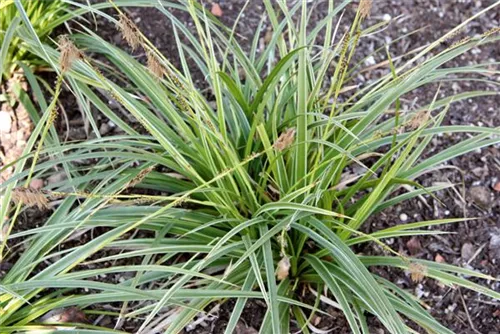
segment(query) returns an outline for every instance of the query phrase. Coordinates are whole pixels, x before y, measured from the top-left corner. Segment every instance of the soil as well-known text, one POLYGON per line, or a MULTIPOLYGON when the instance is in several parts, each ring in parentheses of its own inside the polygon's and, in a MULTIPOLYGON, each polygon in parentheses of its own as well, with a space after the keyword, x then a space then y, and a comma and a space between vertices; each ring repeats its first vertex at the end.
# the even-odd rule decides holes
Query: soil
MULTIPOLYGON (((454 217, 477 217, 466 222, 440 226, 439 229, 451 232, 446 235, 388 240, 388 244, 397 252, 418 258, 449 263, 473 269, 500 279, 500 189, 494 190, 500 181, 500 146, 493 146, 453 159, 443 168, 421 177, 419 181, 426 186, 442 182, 458 183, 456 189, 436 192, 436 198, 425 196, 387 209, 373 217, 365 225, 365 233, 402 223, 454 217)), ((418 32, 391 44, 390 49, 391 55, 401 55, 438 38, 471 16, 494 3, 496 1, 406 0, 375 0, 368 24, 392 19, 389 27, 376 34, 362 39, 355 58, 361 60, 377 49, 403 35, 421 28, 418 32)), ((474 292, 442 286, 431 279, 424 278, 420 283, 414 283, 405 271, 371 268, 374 272, 417 294, 437 319, 456 333, 500 333, 500 304, 474 292)), ((500 95, 459 101, 452 105, 444 121, 446 125, 500 126, 500 95)), ((162 13, 153 8, 127 8, 128 14, 159 50, 175 63, 177 58, 174 36, 162 13)), ((264 11, 262 1, 250 1, 237 29, 239 37, 248 41, 248 46, 264 11)), ((446 64, 450 67, 498 61, 500 46, 491 44, 474 50, 446 64)), ((77 108, 66 108, 68 125, 63 120, 58 126, 69 139, 83 139, 88 137, 90 132, 77 108)), ((257 301, 249 301, 243 313, 238 333, 251 333, 260 327, 265 313, 265 304, 257 301)), ((230 301, 221 306, 213 320, 202 322, 189 333, 223 333, 234 303, 230 301)), ((456 39, 483 33, 487 30, 499 26, 500 11, 489 11, 460 32, 456 39)), ((415 90, 402 100, 402 109, 418 108, 429 103, 437 92, 438 86, 429 85, 415 90)), ((337 333, 349 333, 346 321, 336 310, 322 304, 322 308, 333 317, 323 317, 317 321, 316 328, 337 333)), ((478 82, 442 83, 439 96, 448 96, 472 90, 497 90, 496 86, 478 82)), ((356 83, 361 83, 388 72, 387 66, 373 66, 387 59, 384 51, 362 61, 363 68, 371 68, 355 79, 356 83)), ((98 19, 96 30, 100 36, 145 60, 145 54, 133 53, 112 25, 103 19, 98 19)), ((220 20, 231 28, 244 4, 244 0, 219 0, 223 14, 220 20)), ((426 154, 431 155, 463 139, 466 135, 436 137, 426 154)), ((325 1, 317 1, 310 21, 315 22, 324 16, 325 1)), ((360 253, 377 255, 384 254, 384 250, 377 246, 370 245, 357 249, 360 253)), ((345 30, 354 14, 356 5, 347 6, 341 26, 345 30)), ((369 329, 374 333, 385 333, 383 327, 372 317, 369 329)), ((102 119, 100 125, 103 135, 114 133, 115 129, 107 125, 107 120, 102 119)), ((174 11, 175 16, 188 26, 192 25, 187 14, 174 11)), ((75 102, 70 93, 63 94, 63 105, 74 106, 75 102)), ((499 292, 500 283, 493 281, 477 281, 499 292)), ((198 72, 196 83, 202 88, 204 79, 198 72)), ((500 77, 497 73, 488 79, 500 81, 500 77)), ((499 70, 492 64, 491 69, 499 70)))

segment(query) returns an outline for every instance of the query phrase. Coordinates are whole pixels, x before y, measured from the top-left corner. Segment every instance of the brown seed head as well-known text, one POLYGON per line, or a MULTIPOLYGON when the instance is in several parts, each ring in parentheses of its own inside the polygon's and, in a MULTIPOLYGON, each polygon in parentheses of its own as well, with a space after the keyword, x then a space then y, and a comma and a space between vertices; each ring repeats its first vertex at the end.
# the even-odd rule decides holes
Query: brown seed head
POLYGON ((360 5, 360 14, 363 19, 369 16, 370 14, 373 3, 373 1, 371 0, 361 0, 360 5))
POLYGON ((278 280, 283 280, 288 277, 289 273, 289 270, 291 266, 289 258, 286 256, 285 256, 278 262, 276 274, 278 280))
POLYGON ((30 188, 17 187, 13 189, 12 194, 12 200, 17 204, 21 203, 25 205, 30 207, 37 206, 40 210, 48 208, 48 200, 44 194, 40 191, 30 188))
POLYGON ((426 124, 429 119, 430 115, 430 114, 428 110, 422 110, 417 113, 414 116, 410 121, 408 125, 409 128, 413 130, 420 128, 421 126, 426 124))
POLYGON ((295 128, 290 128, 281 134, 280 136, 274 144, 274 148, 279 151, 282 151, 291 146, 294 140, 295 132, 295 128))
POLYGON ((141 170, 137 176, 135 177, 128 183, 127 188, 131 188, 142 182, 147 175, 156 167, 154 165, 142 170, 141 170))
POLYGON ((153 52, 148 52, 147 55, 147 65, 148 69, 152 75, 159 79, 163 78, 164 69, 156 57, 153 52))
POLYGON ((68 37, 67 35, 61 35, 58 40, 60 53, 59 64, 63 73, 67 71, 71 68, 72 63, 76 60, 81 59, 83 55, 82 53, 73 43, 68 37))
POLYGON ((427 268, 426 266, 419 263, 410 263, 409 268, 410 276, 412 281, 417 283, 422 281, 425 276, 426 276, 427 272, 427 268))
POLYGON ((134 50, 141 45, 141 40, 138 27, 135 24, 129 17, 122 13, 120 13, 118 26, 124 38, 133 50, 134 50))

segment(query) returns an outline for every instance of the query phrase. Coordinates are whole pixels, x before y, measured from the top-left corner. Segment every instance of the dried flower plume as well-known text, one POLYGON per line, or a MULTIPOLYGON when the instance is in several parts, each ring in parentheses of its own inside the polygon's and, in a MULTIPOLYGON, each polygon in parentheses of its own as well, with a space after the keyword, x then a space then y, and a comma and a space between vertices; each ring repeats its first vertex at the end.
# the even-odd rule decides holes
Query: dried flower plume
POLYGON ((370 14, 373 3, 373 1, 371 0, 361 0, 360 5, 360 14, 363 19, 369 16, 370 14))
POLYGON ((295 128, 290 128, 281 134, 280 136, 274 144, 275 149, 279 150, 277 151, 282 151, 291 146, 294 140, 295 134, 295 128))
POLYGON ((138 27, 135 24, 129 17, 122 13, 120 13, 118 26, 124 38, 133 50, 134 50, 141 45, 141 40, 138 27))
POLYGON ((421 282, 426 275, 427 273, 427 268, 426 266, 419 263, 411 263, 408 268, 410 273, 411 280, 414 282, 421 282))
POLYGON ((148 69, 152 75, 160 79, 163 77, 164 69, 156 57, 153 52, 148 52, 147 55, 147 65, 148 69))
POLYGON ((74 61, 82 58, 82 53, 73 43, 68 37, 67 35, 61 35, 58 40, 60 53, 60 57, 59 62, 61 69, 63 73, 68 71, 71 67, 74 61))
POLYGON ((423 125, 429 120, 430 116, 430 112, 426 110, 422 110, 417 113, 414 116, 409 122, 408 127, 413 130, 420 128, 423 125))
POLYGON ((140 171, 138 175, 136 176, 128 183, 127 188, 136 186, 137 184, 141 183, 144 179, 155 167, 154 165, 152 166, 147 168, 140 171))
POLYGON ((278 280, 283 280, 288 277, 290 268, 291 266, 289 258, 286 256, 285 256, 278 262, 276 274, 278 280))
POLYGON ((48 208, 48 200, 44 194, 40 191, 30 188, 24 188, 21 187, 13 189, 12 194, 12 200, 17 204, 21 203, 27 206, 32 207, 36 206, 40 209, 44 209, 48 208))

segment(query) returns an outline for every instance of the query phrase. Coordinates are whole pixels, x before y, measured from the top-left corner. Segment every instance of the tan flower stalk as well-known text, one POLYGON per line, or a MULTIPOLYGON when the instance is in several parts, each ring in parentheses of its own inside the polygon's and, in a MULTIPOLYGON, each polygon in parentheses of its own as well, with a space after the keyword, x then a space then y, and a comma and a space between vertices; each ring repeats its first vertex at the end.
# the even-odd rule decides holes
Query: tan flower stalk
POLYGON ((276 274, 278 280, 283 280, 288 277, 290 268, 291 266, 289 258, 286 256, 285 256, 278 262, 276 274))
POLYGON ((152 75, 159 79, 163 77, 164 72, 164 68, 163 67, 158 60, 153 52, 147 52, 147 65, 148 69, 152 75))
POLYGON ((127 16, 123 13, 119 13, 119 21, 118 26, 123 36, 123 40, 124 38, 133 50, 134 50, 141 45, 141 39, 138 28, 132 20, 127 16))
POLYGON ((29 207, 37 206, 40 210, 48 208, 48 204, 49 202, 45 195, 40 191, 30 188, 17 187, 12 190, 12 200, 17 204, 21 203, 29 207))
POLYGON ((414 116, 409 122, 408 127, 412 130, 414 130, 420 128, 421 126, 426 124, 430 117, 430 112, 426 110, 422 110, 417 113, 414 116))
POLYGON ((147 175, 156 167, 154 165, 140 171, 138 175, 131 180, 127 185, 126 188, 131 188, 142 182, 147 175))
POLYGON ((425 276, 427 275, 427 268, 426 266, 419 263, 410 263, 409 268, 410 276, 412 281, 417 283, 422 281, 425 276))
POLYGON ((373 3, 373 1, 371 0, 361 0, 360 5, 360 14, 362 19, 363 19, 369 16, 370 14, 373 3))
POLYGON ((274 144, 274 148, 279 151, 282 151, 291 146, 294 141, 295 133, 296 132, 295 128, 290 128, 281 134, 280 136, 274 144))
POLYGON ((82 53, 73 43, 68 37, 67 35, 61 35, 58 40, 60 53, 59 64, 63 73, 67 72, 71 67, 74 61, 82 58, 82 53))

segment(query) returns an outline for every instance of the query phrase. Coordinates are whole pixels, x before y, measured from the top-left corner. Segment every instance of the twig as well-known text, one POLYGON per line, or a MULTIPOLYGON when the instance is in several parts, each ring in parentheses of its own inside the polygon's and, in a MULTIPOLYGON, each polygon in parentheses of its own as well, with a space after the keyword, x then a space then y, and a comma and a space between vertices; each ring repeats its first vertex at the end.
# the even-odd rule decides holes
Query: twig
POLYGON ((485 243, 481 245, 476 251, 473 255, 466 263, 466 265, 470 265, 470 264, 481 252, 483 250, 487 243, 485 243))
POLYGON ((480 332, 476 330, 471 318, 466 304, 462 294, 461 291, 460 287, 459 289, 458 289, 461 300, 468 319, 468 321, 472 330, 477 333, 480 334, 481 334, 480 332))

